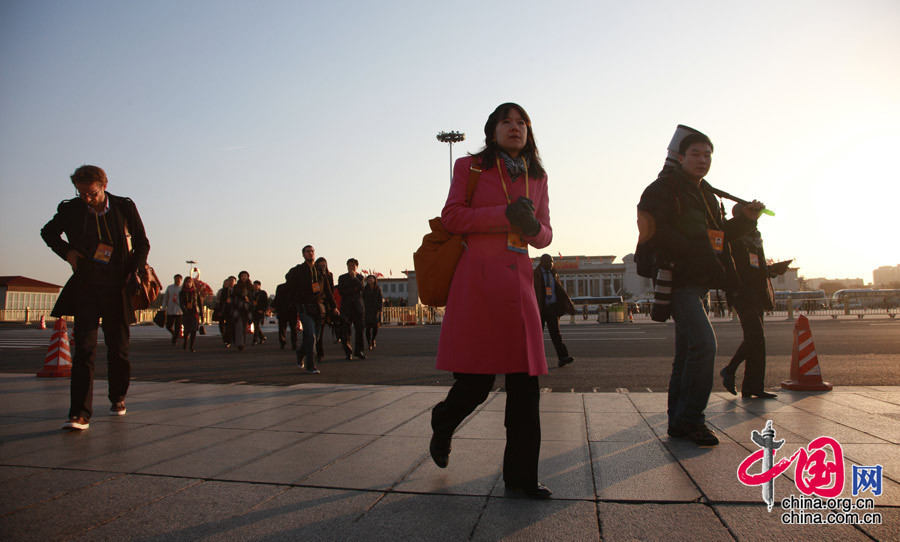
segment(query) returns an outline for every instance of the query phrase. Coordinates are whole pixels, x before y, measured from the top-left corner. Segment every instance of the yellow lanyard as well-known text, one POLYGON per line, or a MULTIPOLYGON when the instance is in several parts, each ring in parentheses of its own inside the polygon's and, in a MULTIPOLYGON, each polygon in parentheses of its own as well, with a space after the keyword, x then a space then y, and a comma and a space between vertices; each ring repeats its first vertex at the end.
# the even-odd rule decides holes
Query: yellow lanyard
MULTIPOLYGON (((102 243, 104 240, 100 228, 98 215, 94 213, 96 225, 98 233, 98 237, 102 243)), ((108 237, 108 241, 112 243, 112 238, 110 230, 107 221, 106 217, 106 213, 104 213, 104 226, 106 230, 108 237)))
POLYGON ((708 216, 712 222, 711 228, 718 229, 718 225, 714 215, 711 210, 706 199, 704 194, 702 188, 698 186, 698 191, 700 192, 700 196, 703 202, 708 216))
MULTIPOLYGON (((501 162, 499 158, 497 158, 497 166, 500 176, 501 183, 507 200, 508 204, 511 202, 506 185, 504 178, 504 172, 506 172, 505 164, 501 165, 501 162)), ((530 198, 529 185, 528 174, 528 170, 527 163, 524 158, 521 158, 524 166, 525 166, 525 176, 526 194, 526 198, 530 198)))

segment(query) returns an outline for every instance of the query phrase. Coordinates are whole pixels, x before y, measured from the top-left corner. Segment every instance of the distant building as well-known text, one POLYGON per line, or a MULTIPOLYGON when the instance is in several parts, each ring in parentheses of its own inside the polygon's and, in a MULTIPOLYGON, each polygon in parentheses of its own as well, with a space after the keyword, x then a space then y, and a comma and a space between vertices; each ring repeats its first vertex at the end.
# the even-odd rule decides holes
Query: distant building
POLYGON ((381 288, 384 299, 389 300, 393 305, 397 305, 401 302, 406 302, 407 304, 410 297, 410 280, 414 283, 415 279, 414 272, 410 272, 411 276, 394 278, 378 277, 378 284, 381 288))
POLYGON ((783 274, 772 279, 773 288, 776 290, 799 291, 801 289, 798 274, 798 268, 788 268, 788 270, 783 274))
MULTIPOLYGON (((554 266, 558 273, 561 282, 570 297, 587 297, 620 296, 627 298, 640 296, 644 290, 633 291, 625 286, 633 283, 637 288, 641 288, 640 278, 636 273, 636 268, 633 264, 633 255, 628 255, 632 264, 629 271, 633 274, 632 280, 626 280, 626 274, 629 270, 629 265, 625 263, 613 263, 617 256, 594 256, 576 255, 572 256, 554 256, 554 266)), ((532 269, 540 263, 540 255, 532 259, 532 269)), ((652 292, 652 286, 648 290, 652 292)))
POLYGON ((23 316, 10 311, 20 311, 24 314, 26 307, 33 314, 44 313, 49 314, 56 302, 61 286, 21 276, 1 276, 0 281, 0 311, 3 316, 0 320, 18 320, 23 316))
POLYGON ((894 266, 881 266, 873 271, 873 287, 878 288, 883 287, 891 283, 900 282, 900 265, 896 265, 894 266))
POLYGON ((823 283, 834 282, 838 282, 844 285, 843 287, 848 289, 857 288, 864 288, 865 284, 863 278, 839 278, 835 279, 820 277, 805 279, 805 289, 813 291, 823 289, 821 286, 823 283))

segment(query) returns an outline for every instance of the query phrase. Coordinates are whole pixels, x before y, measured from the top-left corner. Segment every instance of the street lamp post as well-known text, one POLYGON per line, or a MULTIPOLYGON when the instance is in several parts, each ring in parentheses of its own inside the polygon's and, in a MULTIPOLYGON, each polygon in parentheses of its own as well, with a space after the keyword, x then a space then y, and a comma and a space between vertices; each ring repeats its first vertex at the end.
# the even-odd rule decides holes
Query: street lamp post
POLYGON ((457 131, 445 132, 443 131, 438 133, 436 137, 438 141, 450 144, 449 145, 450 153, 450 176, 452 181, 453 170, 452 149, 453 143, 465 141, 465 134, 457 131))

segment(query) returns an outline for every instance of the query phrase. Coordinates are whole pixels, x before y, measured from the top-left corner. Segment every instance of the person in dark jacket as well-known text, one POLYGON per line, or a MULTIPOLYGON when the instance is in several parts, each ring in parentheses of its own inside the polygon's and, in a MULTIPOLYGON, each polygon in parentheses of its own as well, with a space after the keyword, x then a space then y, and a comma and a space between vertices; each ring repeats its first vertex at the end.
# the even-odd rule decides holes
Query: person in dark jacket
POLYGON ((320 372, 316 367, 315 343, 322 330, 322 321, 328 311, 337 313, 332 290, 327 280, 327 276, 319 271, 314 263, 315 257, 315 248, 308 244, 302 250, 304 261, 291 269, 286 275, 286 281, 290 289, 294 293, 297 312, 303 327, 303 347, 297 350, 297 365, 304 368, 307 374, 319 374, 320 372))
POLYGON ((218 320, 220 333, 221 338, 225 347, 229 349, 233 341, 233 333, 231 317, 232 312, 231 293, 238 278, 230 276, 223 281, 223 286, 217 293, 216 300, 216 304, 213 315, 213 320, 218 320))
POLYGON ((252 283, 248 271, 241 271, 238 276, 238 280, 231 292, 231 309, 232 327, 234 335, 234 343, 238 351, 244 350, 245 337, 244 336, 247 330, 247 326, 252 322, 252 299, 254 292, 252 283))
POLYGON ((538 265, 534 268, 533 279, 535 292, 541 317, 542 327, 546 324, 553 344, 558 357, 558 366, 562 367, 574 361, 574 357, 570 356, 561 336, 559 325, 559 318, 564 314, 575 314, 575 308, 559 279, 558 274, 554 268, 552 256, 548 254, 543 254, 538 265))
POLYGON ((292 350, 297 350, 297 328, 296 324, 297 314, 292 294, 286 282, 277 286, 273 305, 275 309, 278 322, 278 335, 281 348, 284 349, 287 342, 287 335, 286 330, 290 327, 290 338, 292 350))
MULTIPOLYGON (((317 336, 315 348, 316 348, 317 363, 324 361, 324 351, 323 338, 325 325, 329 325, 339 337, 343 337, 344 329, 342 326, 343 318, 337 318, 332 314, 326 314, 322 324, 322 331, 317 336)), ((320 257, 315 260, 315 264, 317 271, 325 276, 328 287, 332 293, 335 304, 335 306, 340 306, 340 299, 339 294, 335 288, 333 274, 329 270, 327 261, 324 257, 320 257)), ((345 341, 341 341, 346 354, 349 350, 345 341)))
POLYGON ((714 432, 706 426, 704 413, 712 387, 716 349, 716 338, 703 303, 711 288, 724 289, 728 296, 737 290, 739 282, 729 248, 729 242, 737 239, 754 229, 763 204, 755 200, 746 206, 738 217, 726 221, 719 202, 704 178, 710 168, 713 150, 713 144, 706 135, 695 131, 680 140, 677 145, 677 164, 663 169, 658 178, 645 189, 638 204, 639 224, 642 234, 641 243, 648 243, 659 266, 672 264, 671 313, 676 325, 675 355, 668 393, 668 434, 672 437, 689 439, 699 445, 716 445, 719 441, 714 432))
MULTIPOLYGON (((764 391, 765 383, 766 350, 763 318, 765 311, 774 309, 774 294, 766 261, 761 235, 757 229, 731 243, 733 258, 741 281, 741 285, 734 299, 734 306, 739 316, 743 333, 743 340, 727 366, 720 371, 724 387, 731 393, 736 395, 735 380, 736 370, 745 359, 746 361, 741 389, 743 398, 775 398, 777 395, 764 391)), ((740 214, 742 206, 736 205, 733 210, 735 216, 740 214)))
POLYGON ((350 332, 349 324, 343 335, 345 345, 346 359, 351 360, 353 355, 360 359, 367 359, 364 353, 363 332, 364 309, 362 294, 365 285, 362 276, 357 273, 358 262, 354 257, 347 260, 348 273, 341 275, 338 280, 338 288, 341 298, 341 313, 354 330, 354 344, 351 355, 349 350, 350 332))
POLYGON ((365 315, 365 333, 368 346, 370 350, 375 349, 376 345, 376 338, 381 321, 383 305, 383 294, 381 289, 378 285, 376 276, 371 274, 366 277, 366 285, 362 293, 365 315))
POLYGON ((70 177, 79 197, 61 202, 54 217, 41 229, 41 235, 46 244, 72 267, 73 274, 59 295, 51 316, 74 315, 74 355, 72 359, 70 410, 63 428, 71 430, 86 430, 92 414, 94 362, 98 338, 98 321, 102 319, 108 366, 108 397, 112 405, 110 411, 113 416, 126 414, 125 399, 130 379, 129 343, 130 333, 129 324, 136 322, 131 296, 140 283, 136 272, 145 267, 150 247, 137 207, 131 199, 107 193, 108 180, 104 170, 95 166, 85 165, 78 168, 70 177))
POLYGON ((182 320, 184 328, 183 349, 186 350, 188 346, 188 339, 190 339, 190 348, 191 352, 195 352, 195 342, 197 333, 199 329, 202 311, 203 310, 202 299, 199 288, 195 287, 192 277, 189 276, 184 279, 183 285, 179 292, 179 305, 182 312, 182 320))
POLYGON ((261 289, 261 282, 257 280, 253 282, 253 296, 251 297, 252 307, 252 319, 254 327, 254 331, 252 345, 265 343, 266 337, 261 330, 265 320, 265 316, 269 306, 268 295, 266 291, 261 289))

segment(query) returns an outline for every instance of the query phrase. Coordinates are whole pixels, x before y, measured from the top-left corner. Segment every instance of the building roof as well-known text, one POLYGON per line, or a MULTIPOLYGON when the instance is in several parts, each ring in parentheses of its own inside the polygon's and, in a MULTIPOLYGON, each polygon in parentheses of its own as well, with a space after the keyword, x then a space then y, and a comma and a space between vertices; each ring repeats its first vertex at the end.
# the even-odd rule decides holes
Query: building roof
POLYGON ((63 288, 62 286, 37 280, 22 276, 0 276, 0 287, 16 286, 23 287, 63 288))

